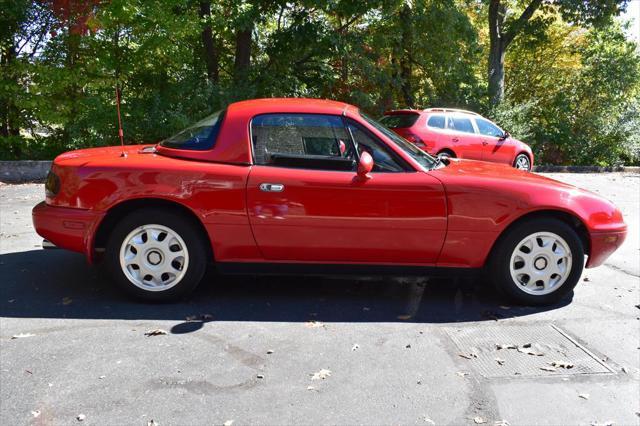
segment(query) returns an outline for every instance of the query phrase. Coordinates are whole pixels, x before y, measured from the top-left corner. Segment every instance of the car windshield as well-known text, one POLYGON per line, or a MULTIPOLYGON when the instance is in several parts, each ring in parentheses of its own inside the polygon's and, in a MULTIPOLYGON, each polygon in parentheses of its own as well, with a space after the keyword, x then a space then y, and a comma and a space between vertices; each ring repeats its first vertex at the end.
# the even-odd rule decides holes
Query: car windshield
POLYGON ((225 111, 223 110, 215 113, 192 125, 178 133, 160 142, 160 146, 177 149, 200 150, 204 150, 211 149, 214 145, 223 120, 225 111))
POLYGON ((360 112, 362 118, 390 139, 406 153, 419 163, 423 167, 428 170, 436 166, 438 163, 435 158, 418 148, 375 120, 365 114, 360 112))

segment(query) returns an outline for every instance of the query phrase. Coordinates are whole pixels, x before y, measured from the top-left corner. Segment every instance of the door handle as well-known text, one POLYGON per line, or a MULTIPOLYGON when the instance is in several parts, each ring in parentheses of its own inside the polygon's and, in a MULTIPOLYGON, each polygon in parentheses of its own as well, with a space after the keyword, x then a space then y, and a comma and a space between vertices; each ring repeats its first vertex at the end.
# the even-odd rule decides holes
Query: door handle
POLYGON ((457 142, 460 140, 456 137, 454 137, 453 139, 452 137, 452 142, 457 142))
POLYGON ((261 183, 259 186, 260 190, 264 192, 281 192, 285 189, 283 184, 273 183, 261 183))
POLYGON ((482 145, 486 145, 484 146, 488 145, 488 142, 487 141, 483 141, 482 144, 482 145))

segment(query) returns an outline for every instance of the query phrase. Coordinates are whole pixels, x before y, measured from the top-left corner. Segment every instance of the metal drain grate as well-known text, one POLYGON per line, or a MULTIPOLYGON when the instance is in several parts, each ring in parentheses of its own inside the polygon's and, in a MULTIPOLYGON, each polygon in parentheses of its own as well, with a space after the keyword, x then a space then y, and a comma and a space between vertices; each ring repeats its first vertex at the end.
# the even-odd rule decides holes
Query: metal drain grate
POLYGON ((457 328, 446 328, 446 332, 459 349, 459 353, 471 357, 467 362, 483 376, 491 378, 521 376, 542 376, 615 373, 614 371, 571 337, 564 331, 553 325, 532 326, 518 325, 504 325, 457 328), (556 367, 556 371, 545 371, 540 368, 549 368, 554 361, 574 364, 572 369, 556 367), (515 349, 497 349, 497 344, 519 346, 524 351, 544 354, 541 356, 531 355, 515 349), (528 348, 522 348, 528 344, 532 345, 528 348), (502 366, 496 359, 500 360, 502 366))

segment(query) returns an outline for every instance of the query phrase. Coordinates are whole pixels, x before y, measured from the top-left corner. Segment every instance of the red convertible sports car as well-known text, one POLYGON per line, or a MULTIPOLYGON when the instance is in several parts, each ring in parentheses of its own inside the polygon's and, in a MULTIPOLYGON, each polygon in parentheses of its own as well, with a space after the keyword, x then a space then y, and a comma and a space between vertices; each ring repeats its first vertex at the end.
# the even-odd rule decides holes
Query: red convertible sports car
POLYGON ((500 290, 523 304, 551 304, 573 290, 584 267, 597 267, 623 242, 627 230, 620 211, 610 202, 589 192, 504 165, 469 160, 433 158, 350 105, 335 101, 304 99, 262 99, 235 103, 154 146, 106 147, 69 152, 56 157, 46 183, 46 200, 32 209, 35 229, 51 245, 85 254, 89 262, 106 261, 115 281, 134 296, 147 300, 169 300, 188 294, 201 280, 208 264, 213 262, 222 273, 379 274, 405 275, 483 271, 500 290))

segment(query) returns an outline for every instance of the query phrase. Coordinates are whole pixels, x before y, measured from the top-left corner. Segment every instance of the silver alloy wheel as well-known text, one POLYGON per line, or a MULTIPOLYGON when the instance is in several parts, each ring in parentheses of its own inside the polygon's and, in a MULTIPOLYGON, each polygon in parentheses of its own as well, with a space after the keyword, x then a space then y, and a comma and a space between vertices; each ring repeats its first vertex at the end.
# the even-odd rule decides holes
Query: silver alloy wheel
POLYGON ((177 232, 165 226, 157 224, 149 224, 138 227, 128 234, 121 245, 120 254, 120 265, 125 276, 136 286, 147 291, 165 291, 177 285, 183 278, 188 268, 189 260, 188 250, 184 241, 177 232))
POLYGON ((521 154, 516 158, 515 167, 520 170, 529 171, 531 166, 530 165, 530 161, 527 155, 523 154, 521 154))
POLYGON ((533 295, 545 295, 556 291, 566 281, 572 270, 572 254, 568 243, 559 235, 549 232, 537 232, 526 237, 516 245, 509 262, 511 277, 521 291, 533 295))

